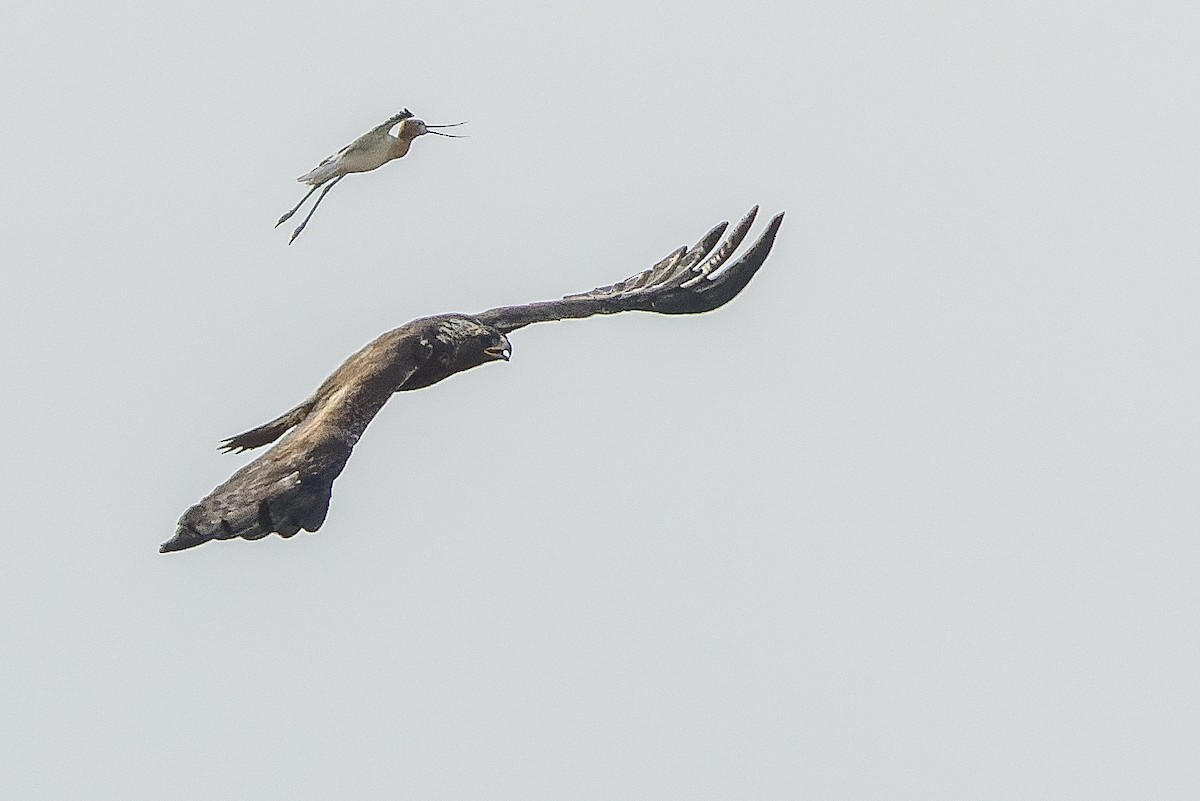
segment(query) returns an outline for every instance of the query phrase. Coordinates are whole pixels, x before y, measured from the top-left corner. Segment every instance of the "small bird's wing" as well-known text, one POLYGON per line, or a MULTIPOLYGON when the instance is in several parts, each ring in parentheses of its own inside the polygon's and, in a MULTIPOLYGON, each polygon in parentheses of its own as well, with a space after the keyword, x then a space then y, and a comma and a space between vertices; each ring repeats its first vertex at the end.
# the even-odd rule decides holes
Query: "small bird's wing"
POLYGON ((382 123, 371 130, 367 135, 386 133, 390 131, 395 125, 404 120, 414 116, 412 112, 405 108, 382 123))
POLYGON ((409 109, 404 109, 399 112, 342 148, 324 159, 312 170, 296 179, 299 183, 320 184, 334 177, 334 165, 349 153, 374 146, 379 139, 384 136, 398 123, 414 115, 409 109))
POLYGON ((404 109, 359 137, 339 151, 335 156, 331 156, 330 159, 344 156, 349 153, 366 148, 374 148, 378 142, 388 134, 392 127, 407 118, 411 118, 413 114, 408 109, 404 109))
POLYGON ((729 223, 720 223, 690 248, 681 247, 647 270, 617 283, 584 293, 569 295, 560 300, 497 308, 475 315, 476 319, 505 333, 535 323, 637 310, 668 314, 688 314, 706 312, 724 305, 744 288, 764 262, 770 251, 784 216, 782 212, 775 216, 752 246, 734 263, 725 265, 747 234, 758 211, 756 205, 733 227, 725 241, 721 242, 729 223))

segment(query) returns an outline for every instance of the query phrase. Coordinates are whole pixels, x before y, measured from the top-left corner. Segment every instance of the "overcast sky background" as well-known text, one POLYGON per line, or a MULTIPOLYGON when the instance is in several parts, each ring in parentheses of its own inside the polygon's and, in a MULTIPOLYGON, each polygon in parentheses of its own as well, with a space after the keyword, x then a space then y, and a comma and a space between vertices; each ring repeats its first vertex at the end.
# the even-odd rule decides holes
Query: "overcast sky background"
POLYGON ((1200 4, 1174 3, 669 4, 615 0, 588 9, 555 3, 81 3, 16 0, 0 33, 0 138, 7 158, 0 231, 4 443, 0 577, 0 796, 17 799, 642 798, 1184 799, 1200 790, 1199 609, 1200 4), (626 314, 517 331, 512 363, 488 365, 391 401, 355 450, 320 533, 157 554, 181 513, 251 457, 218 454, 217 440, 269 420, 305 397, 343 358, 380 333, 418 316, 551 298, 621 279, 756 203, 788 215, 767 266, 729 307, 697 318, 626 314), (293 178, 405 105, 432 124, 470 119, 468 139, 421 138, 406 159, 340 183, 295 245, 272 223, 304 193, 293 178))

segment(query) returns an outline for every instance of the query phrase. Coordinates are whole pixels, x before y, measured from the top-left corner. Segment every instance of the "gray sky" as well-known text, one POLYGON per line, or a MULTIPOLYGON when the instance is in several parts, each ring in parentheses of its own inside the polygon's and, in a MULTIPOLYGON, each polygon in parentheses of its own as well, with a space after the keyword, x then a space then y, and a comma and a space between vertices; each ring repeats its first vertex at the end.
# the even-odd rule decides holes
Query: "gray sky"
POLYGON ((1200 253, 1200 8, 1194 3, 819 4, 689 5, 613 1, 585 10, 552 3, 308 4, 17 3, 0 34, 0 140, 8 157, 0 240, 5 434, 0 571, 0 797, 28 799, 629 798, 1194 798, 1200 784, 1198 460, 1200 253), (375 421, 337 484, 329 519, 318 534, 157 554, 181 512, 249 459, 217 453, 217 440, 268 420, 305 397, 344 357, 384 330, 422 315, 544 299, 622 279, 755 203, 789 214, 767 267, 728 308, 692 319, 631 314, 520 330, 512 358, 396 398, 375 421), (470 140, 422 138, 404 160, 339 184, 295 246, 272 223, 303 194, 293 178, 404 105, 434 124, 470 119, 470 140))

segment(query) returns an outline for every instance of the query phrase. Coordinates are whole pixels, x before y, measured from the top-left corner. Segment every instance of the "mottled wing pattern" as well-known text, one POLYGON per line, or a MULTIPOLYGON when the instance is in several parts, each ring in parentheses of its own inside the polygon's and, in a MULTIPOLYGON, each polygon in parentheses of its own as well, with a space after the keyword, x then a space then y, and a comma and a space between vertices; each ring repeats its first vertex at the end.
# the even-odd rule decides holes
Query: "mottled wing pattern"
MULTIPOLYGON (((365 427, 393 390, 417 370, 416 362, 406 369, 399 380, 390 382, 381 394, 372 390, 373 399, 365 401, 355 396, 360 389, 352 380, 324 400, 318 410, 311 401, 264 426, 225 441, 226 449, 247 449, 261 443, 250 441, 257 431, 268 431, 261 444, 279 436, 286 424, 295 425, 271 449, 235 473, 181 516, 173 538, 160 547, 160 552, 178 551, 215 539, 259 539, 275 532, 287 538, 301 530, 316 531, 325 519, 334 480, 340 475, 365 427), (297 410, 309 415, 295 419, 297 410)), ((331 375, 331 381, 356 364, 355 359, 371 349, 370 344, 331 375)))
POLYGON ((506 333, 534 323, 629 311, 644 311, 668 314, 690 314, 706 312, 724 305, 743 289, 762 265, 770 251, 784 215, 780 213, 773 218, 759 237, 738 260, 729 265, 729 260, 749 232, 759 209, 756 205, 730 231, 722 242, 729 223, 720 223, 690 248, 681 247, 650 268, 625 280, 584 293, 569 295, 560 300, 497 308, 476 315, 477 319, 506 333))
POLYGON ((330 431, 318 441, 301 448, 289 447, 290 441, 287 437, 275 447, 237 472, 198 503, 187 510, 180 519, 174 537, 159 548, 161 552, 180 550, 214 539, 259 539, 273 532, 289 538, 301 529, 315 531, 321 526, 327 513, 333 481, 342 472, 354 445, 330 431))

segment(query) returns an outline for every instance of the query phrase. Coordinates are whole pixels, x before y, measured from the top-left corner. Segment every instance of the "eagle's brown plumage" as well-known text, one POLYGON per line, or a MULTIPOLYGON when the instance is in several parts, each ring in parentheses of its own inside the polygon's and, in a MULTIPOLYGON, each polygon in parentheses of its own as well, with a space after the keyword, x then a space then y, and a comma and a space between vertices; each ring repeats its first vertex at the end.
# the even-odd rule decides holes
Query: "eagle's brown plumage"
POLYGON ((636 310, 670 314, 700 313, 720 307, 741 291, 765 261, 784 216, 778 213, 757 240, 736 262, 725 266, 746 235, 758 210, 755 206, 719 245, 728 223, 719 224, 691 248, 678 249, 653 267, 621 282, 558 300, 494 309, 475 315, 450 314, 420 319, 383 334, 346 360, 306 401, 272 421, 223 441, 223 449, 240 452, 279 440, 268 452, 251 462, 181 516, 174 537, 159 548, 163 552, 186 549, 214 539, 259 539, 273 532, 289 538, 301 529, 316 531, 324 521, 333 484, 365 428, 394 392, 426 387, 453 374, 495 360, 507 360, 510 350, 506 334, 533 323, 636 310))

